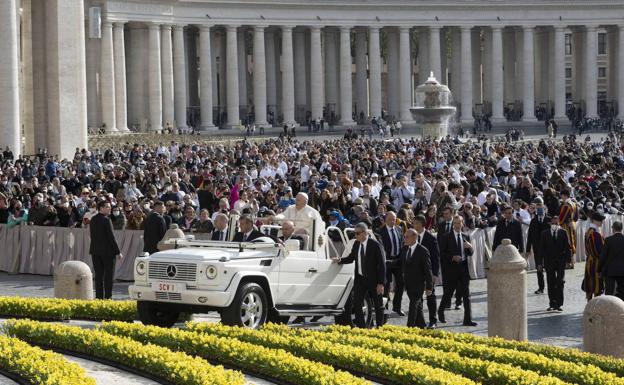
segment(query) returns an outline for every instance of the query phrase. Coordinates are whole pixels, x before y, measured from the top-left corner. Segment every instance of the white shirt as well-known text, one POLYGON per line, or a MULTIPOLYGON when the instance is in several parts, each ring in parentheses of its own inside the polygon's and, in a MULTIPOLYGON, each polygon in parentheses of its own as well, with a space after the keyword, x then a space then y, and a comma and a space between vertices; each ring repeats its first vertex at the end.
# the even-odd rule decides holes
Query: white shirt
POLYGON ((358 250, 358 256, 357 254, 358 262, 358 274, 362 276, 363 276, 362 263, 362 255, 366 255, 366 251, 367 243, 369 238, 367 236, 364 241, 360 243, 360 250, 358 250))
POLYGON ((302 165, 300 173, 302 182, 306 183, 309 181, 310 175, 310 167, 307 165, 302 165))
POLYGON ((511 165, 510 160, 508 156, 505 156, 498 162, 497 167, 497 168, 501 168, 504 172, 511 172, 511 165))

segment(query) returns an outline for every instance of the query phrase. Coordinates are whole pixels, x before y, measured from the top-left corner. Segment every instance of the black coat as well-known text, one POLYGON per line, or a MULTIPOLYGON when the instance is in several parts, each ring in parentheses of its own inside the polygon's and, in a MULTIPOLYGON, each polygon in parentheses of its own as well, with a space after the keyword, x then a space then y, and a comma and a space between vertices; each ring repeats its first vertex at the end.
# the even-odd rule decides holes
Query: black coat
MULTIPOLYGON (((378 232, 378 238, 381 242, 383 246, 386 258, 390 259, 393 255, 392 254, 392 241, 390 236, 388 232, 388 226, 382 226, 378 232)), ((398 240, 398 246, 399 254, 403 243, 403 236, 401 228, 395 225, 395 230, 397 234, 398 240)))
POLYGON ((153 210, 148 216, 145 222, 144 229, 144 246, 143 251, 151 254, 159 251, 157 245, 163 238, 167 230, 166 222, 164 217, 153 210))
POLYGON ((428 250, 430 257, 432 274, 435 276, 439 276, 440 260, 440 255, 438 242, 435 236, 428 231, 425 230, 422 235, 422 240, 421 238, 420 244, 428 250))
POLYGON ((401 250, 399 258, 401 261, 402 270, 404 275, 405 286, 408 293, 414 293, 418 296, 422 296, 422 293, 426 290, 432 290, 433 286, 430 253, 425 247, 418 243, 413 254, 408 258, 409 247, 405 246, 401 250))
POLYGON ((527 241, 526 249, 527 253, 533 250, 536 264, 541 266, 543 263, 543 253, 540 247, 541 243, 541 235, 544 230, 549 230, 550 226, 549 222, 545 220, 547 218, 543 217, 541 222, 539 221, 537 216, 531 220, 529 225, 527 241))
POLYGON ((571 262, 572 257, 567 234, 565 230, 559 228, 556 233, 557 235, 556 239, 553 238, 551 229, 544 230, 541 234, 540 241, 541 242, 540 251, 544 258, 544 268, 547 270, 563 269, 567 263, 571 262))
POLYGON ((513 245, 517 248, 519 252, 524 252, 524 243, 521 224, 519 221, 513 220, 509 222, 503 219, 497 224, 494 236, 492 251, 495 251, 498 246, 502 243, 502 240, 506 238, 511 240, 512 245, 513 245))
POLYGON ((267 235, 259 231, 254 229, 255 230, 252 230, 248 237, 245 240, 245 234, 239 231, 234 235, 233 242, 250 242, 258 238, 262 237, 266 237, 267 235))
MULTIPOLYGON (((436 227, 437 237, 438 243, 440 243, 441 237, 446 233, 448 232, 446 230, 447 226, 447 222, 445 221, 441 221, 443 222, 439 222, 436 227)), ((451 223, 451 227, 450 225, 451 230, 450 230, 452 233, 452 220, 451 223)))
POLYGON ((109 257, 113 258, 120 253, 118 245, 114 236, 112 222, 108 217, 100 213, 98 213, 91 219, 89 227, 90 235, 90 243, 89 254, 104 257, 109 257))
MULTIPOLYGON (((443 234, 439 240, 440 250, 440 256, 441 264, 446 265, 447 272, 454 275, 461 273, 462 263, 453 261, 453 256, 457 255, 461 255, 461 251, 456 239, 454 231, 443 234)), ((473 254, 473 249, 464 248, 464 256, 467 258, 473 254)), ((464 244, 470 241, 469 235, 461 234, 464 244)))
MULTIPOLYGON (((363 259, 362 272, 367 285, 372 286, 385 283, 386 271, 385 254, 381 245, 375 240, 369 237, 366 246, 366 253, 363 259)), ((355 262, 355 268, 354 270, 357 276, 358 268, 358 255, 360 251, 360 241, 355 241, 351 250, 348 256, 339 260, 339 264, 349 264, 355 262)))
MULTIPOLYGON (((218 234, 220 230, 219 230, 215 228, 212 233, 211 236, 211 240, 218 241, 219 239, 218 234)), ((228 229, 226 228, 227 229, 223 230, 225 232, 225 236, 224 241, 228 241, 228 229)))
POLYGON ((615 233, 605 239, 605 243, 602 249, 600 260, 600 271, 604 277, 624 277, 624 235, 621 233, 615 233))

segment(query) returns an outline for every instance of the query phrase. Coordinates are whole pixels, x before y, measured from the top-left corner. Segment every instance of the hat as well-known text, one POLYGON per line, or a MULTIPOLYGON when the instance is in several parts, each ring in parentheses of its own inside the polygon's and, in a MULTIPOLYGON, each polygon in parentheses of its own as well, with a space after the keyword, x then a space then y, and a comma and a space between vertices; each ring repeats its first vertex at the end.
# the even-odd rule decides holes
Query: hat
POLYGON ((602 214, 598 212, 593 212, 591 216, 591 220, 596 221, 597 221, 601 222, 605 220, 605 216, 602 214))

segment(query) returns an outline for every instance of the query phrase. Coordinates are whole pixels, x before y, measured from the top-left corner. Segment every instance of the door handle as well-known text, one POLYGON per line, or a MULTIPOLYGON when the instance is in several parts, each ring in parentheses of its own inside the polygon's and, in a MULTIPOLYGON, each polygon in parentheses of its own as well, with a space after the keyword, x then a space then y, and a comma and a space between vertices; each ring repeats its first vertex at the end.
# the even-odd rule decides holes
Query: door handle
POLYGON ((312 267, 313 268, 311 268, 307 271, 310 271, 308 272, 315 273, 319 271, 317 269, 312 267))

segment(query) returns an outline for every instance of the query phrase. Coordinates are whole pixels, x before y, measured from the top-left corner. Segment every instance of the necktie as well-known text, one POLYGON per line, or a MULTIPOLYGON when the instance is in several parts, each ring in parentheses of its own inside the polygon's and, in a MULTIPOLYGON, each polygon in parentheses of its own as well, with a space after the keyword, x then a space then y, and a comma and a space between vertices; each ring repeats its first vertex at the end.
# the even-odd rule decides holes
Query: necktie
POLYGON ((557 239, 556 232, 556 230, 554 230, 552 231, 553 239, 555 240, 557 239))
POLYGON ((451 223, 449 222, 447 222, 446 227, 446 231, 444 232, 450 232, 451 230, 451 223))
POLYGON ((416 244, 420 244, 421 242, 421 235, 418 235, 416 244))
POLYGON ((409 247, 407 251, 407 261, 410 262, 413 256, 413 248, 411 247, 409 247))
POLYGON ((364 245, 362 244, 361 243, 360 250, 358 257, 358 274, 361 276, 363 276, 362 263, 364 256, 364 245))
POLYGON ((396 228, 394 228, 391 230, 392 240, 392 257, 396 256, 398 253, 397 248, 398 250, 398 237, 396 232, 396 228))
POLYGON ((460 254, 462 262, 464 259, 463 248, 461 242, 461 236, 458 232, 457 237, 457 243, 459 250, 460 248, 460 254))
POLYGON ((224 233, 223 231, 219 231, 219 240, 222 241, 224 240, 224 233))

